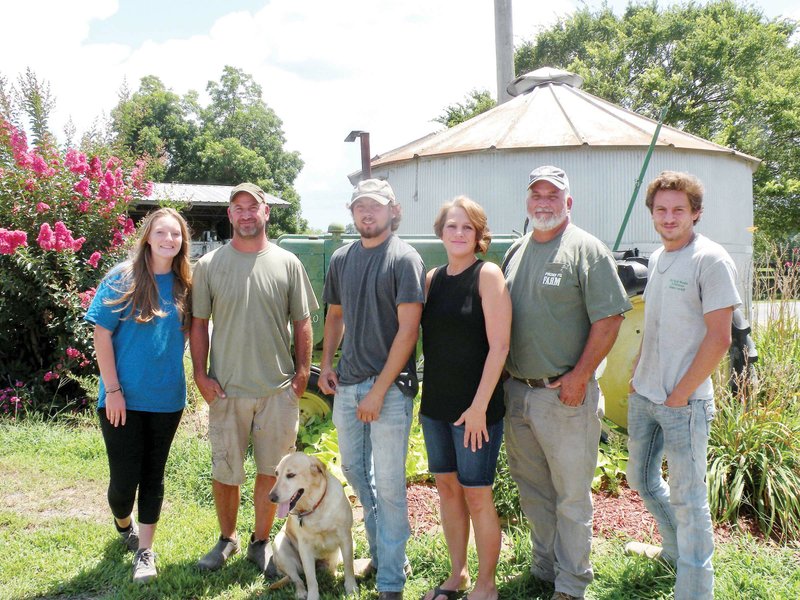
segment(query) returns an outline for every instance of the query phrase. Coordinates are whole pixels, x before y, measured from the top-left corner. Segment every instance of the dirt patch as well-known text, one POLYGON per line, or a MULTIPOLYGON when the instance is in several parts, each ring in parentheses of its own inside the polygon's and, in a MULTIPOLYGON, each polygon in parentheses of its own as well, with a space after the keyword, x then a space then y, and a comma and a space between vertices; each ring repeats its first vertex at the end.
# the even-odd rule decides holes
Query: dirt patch
POLYGON ((0 510, 7 510, 32 521, 34 525, 41 521, 64 517, 91 520, 107 517, 107 510, 105 500, 105 487, 99 483, 91 481, 82 481, 79 486, 67 484, 44 472, 27 470, 23 473, 6 463, 0 460, 0 472, 4 473, 0 486, 0 510))

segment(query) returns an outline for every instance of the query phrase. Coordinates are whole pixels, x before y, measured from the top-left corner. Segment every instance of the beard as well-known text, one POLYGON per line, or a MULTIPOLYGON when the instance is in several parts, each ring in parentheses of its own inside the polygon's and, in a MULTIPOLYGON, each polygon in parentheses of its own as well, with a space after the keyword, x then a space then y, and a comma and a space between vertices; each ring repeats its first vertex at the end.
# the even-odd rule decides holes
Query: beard
POLYGON ((388 222, 382 223, 374 221, 367 225, 354 223, 355 228, 362 238, 367 239, 377 238, 384 234, 387 230, 391 228, 391 218, 388 222))
POLYGON ((529 216, 534 229, 541 231, 551 231, 557 228, 563 224, 567 215, 565 210, 561 210, 548 214, 544 213, 537 217, 535 213, 529 216))
POLYGON ((243 225, 241 223, 234 228, 239 237, 244 238, 252 238, 261 236, 264 233, 266 224, 255 223, 243 225))

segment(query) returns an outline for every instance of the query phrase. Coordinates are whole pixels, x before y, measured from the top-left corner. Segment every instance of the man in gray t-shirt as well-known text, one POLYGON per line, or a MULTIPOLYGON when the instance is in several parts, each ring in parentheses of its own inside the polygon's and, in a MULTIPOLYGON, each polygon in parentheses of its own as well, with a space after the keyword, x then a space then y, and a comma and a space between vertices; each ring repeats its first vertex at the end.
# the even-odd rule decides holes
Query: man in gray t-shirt
POLYGON ((633 541, 625 546, 629 553, 661 558, 677 566, 675 599, 713 599, 713 534, 706 485, 706 456, 709 427, 714 411, 711 375, 730 346, 732 312, 741 303, 737 289, 734 262, 722 247, 693 230, 702 213, 703 187, 697 178, 686 173, 664 171, 648 186, 646 203, 663 244, 650 258, 648 280, 645 292, 645 315, 642 345, 632 380, 628 408, 629 458, 627 476, 629 486, 639 492, 646 506, 656 519, 663 542, 663 548, 633 541), (661 464, 666 453, 670 480, 669 485, 662 478, 661 464))
POLYGON ((414 354, 424 298, 425 269, 419 254, 409 245, 393 234, 400 221, 400 208, 388 182, 368 178, 356 186, 349 205, 360 239, 333 253, 322 296, 328 307, 325 324, 320 387, 324 393, 335 393, 333 421, 337 429, 343 472, 363 504, 365 527, 371 556, 370 569, 377 570, 376 583, 380 600, 400 600, 405 583, 407 560, 405 550, 410 531, 407 514, 405 466, 412 415, 412 404, 417 388, 414 354), (333 370, 333 356, 344 338, 338 369, 333 370))

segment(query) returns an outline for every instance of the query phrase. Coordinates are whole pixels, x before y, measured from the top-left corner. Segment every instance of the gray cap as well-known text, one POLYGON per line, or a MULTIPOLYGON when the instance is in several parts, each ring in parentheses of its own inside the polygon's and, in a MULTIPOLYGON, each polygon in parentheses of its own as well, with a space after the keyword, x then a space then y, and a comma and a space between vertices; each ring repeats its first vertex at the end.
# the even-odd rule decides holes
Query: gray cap
POLYGON ((569 187, 569 181, 566 174, 563 169, 553 166, 541 166, 530 172, 528 190, 536 181, 544 180, 549 182, 561 190, 568 189, 569 187))
POLYGON ((238 193, 243 192, 250 194, 257 202, 266 204, 267 200, 265 192, 258 186, 249 182, 245 182, 238 185, 232 189, 229 198, 230 203, 238 193))
POLYGON ((385 206, 396 201, 394 193, 388 182, 378 179, 366 179, 358 183, 354 189, 350 200, 347 204, 348 210, 359 198, 370 198, 385 206))

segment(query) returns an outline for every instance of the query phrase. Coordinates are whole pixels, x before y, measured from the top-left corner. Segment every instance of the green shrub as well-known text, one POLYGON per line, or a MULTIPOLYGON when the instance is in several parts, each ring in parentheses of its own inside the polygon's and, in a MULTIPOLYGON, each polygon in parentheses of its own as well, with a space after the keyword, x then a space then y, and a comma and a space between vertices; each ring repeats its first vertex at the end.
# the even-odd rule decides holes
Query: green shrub
MULTIPOLYGON (((753 514, 762 532, 783 539, 800 540, 800 373, 797 367, 800 362, 800 326, 784 301, 778 298, 778 290, 773 290, 770 308, 775 313, 769 315, 765 325, 755 328, 754 334, 759 357, 751 382, 743 387, 739 395, 734 397, 729 392, 718 395, 718 413, 712 426, 709 442, 709 493, 711 510, 715 519, 734 523, 741 514, 753 514)), ((796 281, 784 280, 782 289, 796 288, 796 281)))
POLYGON ((124 241, 134 230, 133 222, 125 215, 129 203, 147 191, 148 184, 142 180, 143 164, 126 174, 116 156, 103 160, 70 150, 63 155, 56 149, 46 146, 28 149, 26 136, 5 120, 0 119, 0 362, 3 366, 0 396, 0 413, 17 415, 32 411, 54 413, 69 405, 80 405, 86 402, 86 394, 72 375, 85 376, 96 372, 91 342, 91 329, 81 320, 102 273, 122 257, 124 241))
POLYGON ((708 476, 710 505, 714 519, 735 523, 741 514, 753 514, 762 532, 784 539, 800 539, 800 420, 776 400, 763 406, 756 401, 743 402, 730 396, 721 401, 709 441, 710 459, 708 476))

